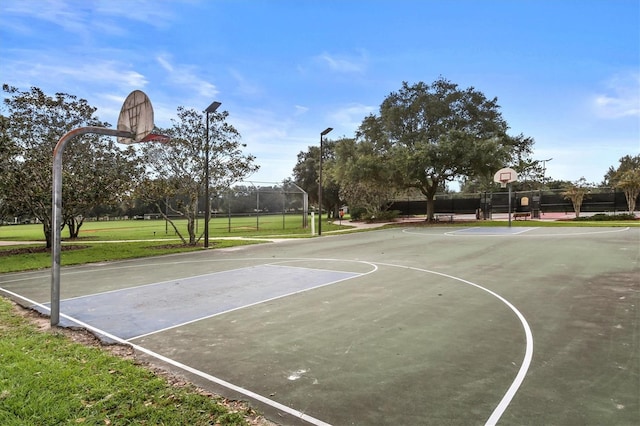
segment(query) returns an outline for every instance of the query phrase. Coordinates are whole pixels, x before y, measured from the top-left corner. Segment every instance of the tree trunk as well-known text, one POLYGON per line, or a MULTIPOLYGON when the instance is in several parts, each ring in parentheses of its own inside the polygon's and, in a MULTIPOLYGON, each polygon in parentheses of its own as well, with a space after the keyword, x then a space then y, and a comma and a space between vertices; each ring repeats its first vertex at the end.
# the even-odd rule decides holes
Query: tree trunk
POLYGON ((43 227, 43 231, 45 236, 46 242, 46 246, 47 250, 52 248, 52 239, 51 224, 47 221, 42 221, 43 227))
POLYGON ((432 222, 434 217, 434 213, 435 207, 434 198, 432 195, 431 197, 427 197, 427 213, 426 211, 427 216, 426 221, 428 222, 432 222))
POLYGON ((174 230, 175 234, 179 237, 182 243, 182 244, 186 245, 187 243, 186 239, 183 236, 178 229, 174 222, 165 214, 165 210, 156 202, 157 203, 154 203, 160 215, 171 225, 174 230))
POLYGON ((195 222, 197 218, 198 210, 197 198, 192 200, 190 210, 188 207, 186 212, 188 217, 187 227, 189 236, 189 245, 195 245, 196 243, 195 226, 195 222))
POLYGON ((628 189, 624 189, 623 191, 625 195, 627 202, 629 213, 633 215, 635 210, 636 202, 636 200, 640 191, 638 188, 632 188, 628 189))
POLYGON ((195 232, 195 222, 194 217, 190 215, 187 219, 187 229, 189 237, 189 245, 195 245, 195 239, 196 241, 195 232))
POLYGON ((79 221, 76 217, 72 217, 67 220, 66 224, 68 228, 69 232, 69 238, 72 239, 77 239, 79 234, 79 230, 83 224, 84 218, 83 216, 79 221))
POLYGON ((427 213, 426 211, 427 216, 426 221, 430 223, 434 220, 435 207, 435 203, 434 201, 438 186, 437 182, 435 182, 430 185, 420 188, 422 193, 426 196, 427 202, 427 213))

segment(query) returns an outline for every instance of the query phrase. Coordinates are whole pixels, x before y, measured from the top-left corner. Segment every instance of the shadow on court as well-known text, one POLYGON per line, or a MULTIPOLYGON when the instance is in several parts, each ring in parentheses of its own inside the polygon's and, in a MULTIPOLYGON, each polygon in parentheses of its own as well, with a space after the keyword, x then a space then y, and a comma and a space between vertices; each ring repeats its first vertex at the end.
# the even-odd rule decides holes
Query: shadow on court
MULTIPOLYGON (((90 266, 63 268, 61 276, 62 316, 66 326, 78 322, 97 329, 104 339, 133 343, 139 353, 189 377, 193 382, 224 395, 251 401, 277 423, 288 424, 507 424, 633 424, 638 420, 640 392, 639 351, 640 229, 610 228, 426 228, 414 227, 245 247, 238 251, 217 250, 90 266)), ((48 271, 0 275, 0 288, 22 303, 45 311, 50 296, 48 271)))

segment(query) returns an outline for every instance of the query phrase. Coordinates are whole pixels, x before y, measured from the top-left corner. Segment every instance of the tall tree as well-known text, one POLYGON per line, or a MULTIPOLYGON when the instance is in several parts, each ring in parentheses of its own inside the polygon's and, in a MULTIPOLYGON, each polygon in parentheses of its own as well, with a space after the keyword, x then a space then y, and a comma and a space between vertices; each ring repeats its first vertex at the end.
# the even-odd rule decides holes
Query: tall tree
POLYGON ((512 137, 507 134, 508 127, 499 110, 497 99, 487 99, 485 95, 473 88, 461 89, 455 84, 441 77, 430 85, 421 82, 413 85, 404 82, 400 91, 391 93, 383 102, 378 116, 371 115, 364 120, 359 130, 359 140, 370 140, 379 145, 388 143, 391 154, 388 166, 393 168, 396 181, 401 186, 418 189, 427 199, 427 220, 432 220, 434 211, 434 198, 439 188, 458 177, 488 176, 503 166, 514 163, 519 156, 530 152, 533 140, 524 136, 512 137))
POLYGON ((364 140, 358 143, 353 139, 343 139, 337 142, 335 161, 329 172, 334 176, 334 180, 340 183, 340 195, 348 204, 351 210, 364 209, 367 218, 379 218, 384 216, 390 201, 397 191, 392 174, 392 169, 387 166, 389 160, 388 144, 377 145, 373 140, 364 140))
POLYGON ((615 169, 611 166, 605 176, 603 184, 612 186, 615 188, 620 189, 624 192, 630 214, 634 213, 637 200, 640 193, 640 155, 633 156, 627 155, 620 158, 618 168, 615 169))
POLYGON ((9 185, 9 172, 16 167, 12 163, 16 161, 17 148, 14 142, 8 137, 9 119, 2 115, 0 115, 0 221, 12 213, 16 213, 16 211, 12 209, 7 200, 7 185, 9 185))
POLYGON ((635 169, 630 169, 622 172, 616 176, 615 183, 615 187, 620 189, 624 192, 627 202, 629 214, 634 214, 637 200, 640 193, 640 168, 635 169))
POLYGON ((294 182, 308 193, 309 202, 315 205, 318 201, 319 160, 320 150, 319 146, 309 146, 307 152, 300 151, 297 156, 297 162, 293 170, 293 174, 294 182))
POLYGON ((574 209, 575 217, 579 218, 583 201, 587 197, 589 192, 593 185, 589 184, 583 176, 580 179, 567 186, 562 194, 564 198, 571 201, 574 209))
MULTIPOLYGON (((1 194, 12 210, 33 216, 42 223, 48 248, 51 244, 52 175, 53 149, 60 138, 72 129, 87 126, 109 127, 108 123, 100 121, 95 115, 96 109, 85 100, 65 93, 57 93, 50 97, 34 86, 27 92, 4 84, 3 91, 8 95, 3 102, 7 118, 6 138, 15 149, 3 172, 1 194)), ((97 205, 110 203, 128 188, 127 183, 135 173, 127 166, 134 156, 133 150, 121 151, 106 137, 95 135, 85 135, 70 142, 63 156, 63 223, 73 223, 72 236, 77 236, 80 223, 77 219, 97 205)))
MULTIPOLYGON (((310 203, 318 203, 318 191, 320 150, 319 146, 309 146, 306 152, 300 151, 297 157, 298 159, 293 171, 293 176, 296 184, 307 192, 310 203)), ((335 161, 335 153, 336 141, 330 140, 324 140, 323 145, 323 209, 328 211, 330 216, 336 216, 338 211, 340 202, 339 190, 340 192, 340 185, 335 181, 334 177, 329 171, 332 167, 335 161)))
POLYGON ((240 133, 226 121, 229 112, 216 112, 209 115, 209 140, 206 141, 205 114, 192 109, 177 107, 177 119, 172 120, 172 127, 162 132, 172 137, 168 143, 160 145, 149 144, 142 147, 149 174, 139 186, 138 195, 146 201, 151 202, 156 206, 157 210, 172 226, 184 244, 196 245, 201 237, 196 235, 195 222, 198 211, 198 198, 204 193, 206 149, 209 153, 209 184, 213 193, 226 191, 234 183, 240 181, 260 168, 254 164, 255 156, 241 152, 247 146, 240 142, 240 133), (186 235, 180 230, 172 218, 176 216, 187 219, 186 235))
POLYGON ((625 155, 619 159, 619 163, 617 168, 610 166, 607 172, 604 177, 603 186, 615 186, 616 182, 620 177, 625 172, 629 170, 636 170, 640 169, 640 155, 630 156, 632 155, 625 155))

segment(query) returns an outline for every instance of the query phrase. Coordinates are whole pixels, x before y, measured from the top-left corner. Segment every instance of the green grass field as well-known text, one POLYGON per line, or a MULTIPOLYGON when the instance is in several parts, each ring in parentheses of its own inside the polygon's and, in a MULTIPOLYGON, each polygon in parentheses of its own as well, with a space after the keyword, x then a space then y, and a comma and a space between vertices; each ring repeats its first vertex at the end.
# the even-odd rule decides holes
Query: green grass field
MULTIPOLYGON (((230 222, 226 217, 212 218, 209 225, 210 237, 247 236, 310 236, 310 223, 306 229, 302 227, 302 215, 288 215, 284 217, 280 215, 263 215, 258 217, 233 217, 230 222)), ((95 240, 99 241, 116 240, 129 240, 178 239, 172 225, 162 220, 120 220, 118 221, 95 221, 85 222, 80 230, 79 236, 80 240, 95 240)), ((28 225, 10 225, 0 226, 0 241, 44 241, 42 225, 36 224, 28 225)), ((186 234, 186 220, 180 219, 174 221, 182 235, 186 234)), ((323 225, 323 230, 330 231, 342 228, 325 221, 323 225)), ((196 223, 197 235, 204 232, 204 221, 200 220, 196 223)), ((63 228, 62 233, 63 240, 68 236, 68 232, 63 228)), ((345 219, 344 224, 349 224, 345 219)))
MULTIPOLYGON (((86 222, 82 227, 78 239, 70 240, 64 238, 68 235, 64 229, 61 236, 63 240, 61 262, 63 266, 161 255, 166 254, 201 250, 203 246, 202 240, 195 246, 184 246, 171 226, 163 220, 124 220, 114 221, 86 222)), ((210 223, 210 248, 215 249, 265 242, 259 238, 274 237, 311 237, 311 228, 302 229, 302 216, 275 216, 233 218, 230 228, 228 218, 213 218, 210 223), (241 237, 245 239, 226 239, 229 237, 241 237)), ((0 245, 0 273, 14 272, 51 267, 51 252, 44 249, 45 241, 41 224, 0 226, 0 242, 35 242, 28 245, 0 245)), ((328 231, 350 228, 345 225, 341 226, 325 222, 322 229, 328 231)), ((180 220, 175 222, 181 232, 186 231, 186 220, 180 220)), ((202 221, 197 228, 201 234, 204 230, 202 221)))

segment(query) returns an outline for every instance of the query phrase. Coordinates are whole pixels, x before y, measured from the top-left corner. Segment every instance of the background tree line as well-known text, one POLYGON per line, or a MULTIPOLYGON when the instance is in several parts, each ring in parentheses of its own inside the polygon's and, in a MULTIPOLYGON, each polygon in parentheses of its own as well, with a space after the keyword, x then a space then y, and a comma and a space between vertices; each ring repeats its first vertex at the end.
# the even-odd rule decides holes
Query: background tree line
MULTIPOLYGON (((334 215, 342 204, 347 204, 352 212, 361 210, 367 218, 384 218, 393 214, 387 210, 393 199, 419 194, 427 200, 427 221, 433 220, 435 194, 448 191, 448 184, 455 180, 461 182, 461 192, 480 192, 495 189, 493 174, 502 167, 511 167, 519 173, 519 181, 513 184, 516 190, 560 187, 570 193, 577 188, 588 186, 580 179, 574 182, 558 182, 545 177, 545 163, 532 158, 534 139, 523 135, 510 135, 508 125, 502 115, 496 98, 489 99, 484 94, 472 87, 464 89, 442 77, 430 84, 421 82, 411 85, 404 82, 400 90, 390 93, 381 103, 378 114, 371 114, 364 118, 353 138, 346 137, 323 144, 323 209, 334 215)), ((306 152, 300 152, 293 173, 295 182, 308 192, 310 201, 317 204, 320 148, 311 145, 306 152)), ((611 167, 603 183, 623 189, 629 201, 637 199, 640 182, 640 156, 632 157, 628 156, 621 159, 618 169, 611 167)), ((631 212, 636 204, 628 204, 631 212)))
MULTIPOLYGON (((490 99, 472 87, 463 89, 443 77, 432 83, 402 84, 401 89, 388 95, 383 101, 378 113, 365 117, 353 137, 325 141, 323 152, 323 209, 335 217, 341 204, 348 204, 353 211, 360 209, 368 217, 384 217, 392 199, 418 193, 427 200, 427 220, 433 218, 433 201, 436 193, 448 191, 448 184, 457 179, 463 192, 477 192, 496 188, 491 178, 497 169, 508 166, 518 171, 520 178, 513 189, 563 188, 569 197, 578 197, 592 185, 581 179, 570 183, 546 178, 543 162, 532 159, 533 139, 522 135, 510 135, 496 98, 490 99)), ((216 112, 209 115, 210 138, 206 138, 205 113, 179 106, 171 127, 157 131, 171 136, 170 142, 161 145, 152 143, 125 147, 115 144, 111 138, 97 135, 85 135, 70 142, 63 159, 63 227, 68 227, 68 238, 77 238, 85 218, 117 213, 129 215, 154 212, 168 221, 185 244, 196 244, 203 235, 196 235, 195 219, 203 207, 205 151, 210 151, 209 184, 212 194, 221 194, 258 169, 254 156, 245 153, 239 132, 227 122, 228 112, 216 112), (180 229, 174 218, 186 219, 186 229, 180 229)), ((51 96, 34 87, 23 91, 5 84, 2 88, 5 93, 0 118, 0 219, 22 216, 38 219, 49 247, 51 243, 51 208, 52 154, 55 144, 67 131, 84 126, 111 126, 97 117, 96 108, 70 94, 58 93, 51 96)), ((620 188, 626 195, 630 212, 634 210, 640 187, 640 155, 627 155, 606 173, 603 184, 620 188)), ((300 152, 293 172, 294 182, 308 193, 310 202, 317 203, 320 148, 312 145, 307 152, 300 152)), ((239 189, 229 201, 240 206, 243 191, 239 189)), ((267 211, 266 200, 275 196, 264 193, 263 205, 267 211)), ((253 202, 244 197, 243 203, 250 207, 253 202)))

